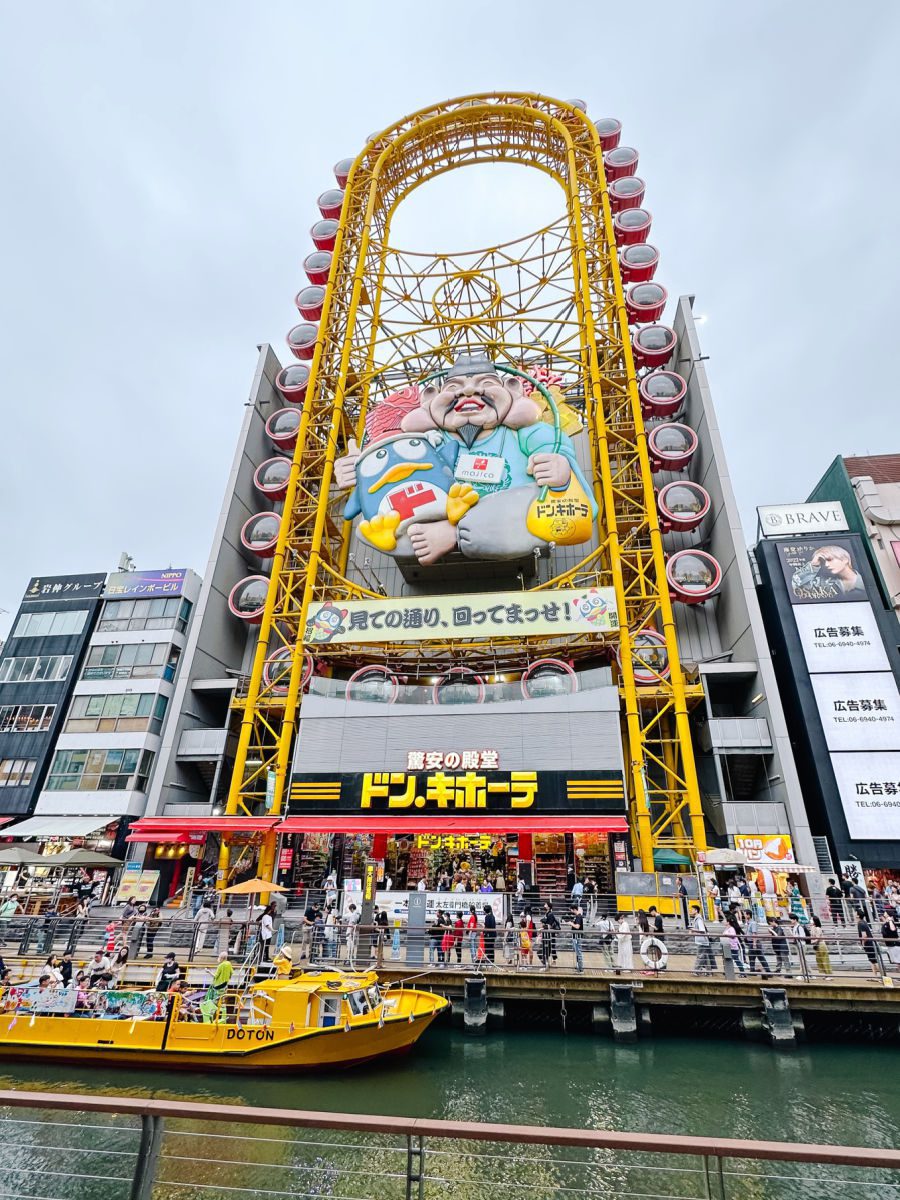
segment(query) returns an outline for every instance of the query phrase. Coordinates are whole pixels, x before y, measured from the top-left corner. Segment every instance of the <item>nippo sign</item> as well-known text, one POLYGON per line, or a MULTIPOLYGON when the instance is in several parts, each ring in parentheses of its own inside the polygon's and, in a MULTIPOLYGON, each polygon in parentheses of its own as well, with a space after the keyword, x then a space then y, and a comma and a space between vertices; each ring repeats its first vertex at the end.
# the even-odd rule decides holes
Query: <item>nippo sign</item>
POLYGON ((809 503, 761 506, 757 508, 760 529, 763 537, 782 537, 813 532, 824 532, 847 531, 849 528, 841 502, 831 501, 824 503, 809 503))

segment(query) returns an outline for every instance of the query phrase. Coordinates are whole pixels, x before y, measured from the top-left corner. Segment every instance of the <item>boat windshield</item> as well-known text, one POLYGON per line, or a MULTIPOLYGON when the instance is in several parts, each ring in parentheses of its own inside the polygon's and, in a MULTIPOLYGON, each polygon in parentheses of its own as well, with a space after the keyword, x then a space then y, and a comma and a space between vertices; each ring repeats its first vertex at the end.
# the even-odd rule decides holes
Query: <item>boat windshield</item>
POLYGON ((382 1002, 382 998, 379 990, 377 986, 373 985, 367 988, 367 993, 370 1005, 373 1010, 377 1009, 382 1002))

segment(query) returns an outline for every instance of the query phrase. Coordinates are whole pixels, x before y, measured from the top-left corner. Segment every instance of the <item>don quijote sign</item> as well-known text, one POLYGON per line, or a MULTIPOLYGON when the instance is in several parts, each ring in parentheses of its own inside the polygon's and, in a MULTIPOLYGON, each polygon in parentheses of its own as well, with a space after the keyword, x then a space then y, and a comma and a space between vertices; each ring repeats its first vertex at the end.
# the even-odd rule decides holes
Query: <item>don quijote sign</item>
POLYGON ((847 531, 849 527, 841 503, 835 500, 823 503, 805 503, 761 506, 757 508, 760 531, 764 537, 785 537, 801 534, 847 531))

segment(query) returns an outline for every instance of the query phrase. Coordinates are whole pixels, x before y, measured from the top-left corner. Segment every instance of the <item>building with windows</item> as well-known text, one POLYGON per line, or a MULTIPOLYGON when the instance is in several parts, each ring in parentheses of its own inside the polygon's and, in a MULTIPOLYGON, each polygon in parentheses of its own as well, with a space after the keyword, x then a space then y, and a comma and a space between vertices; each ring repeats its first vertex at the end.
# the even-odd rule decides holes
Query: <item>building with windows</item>
MULTIPOLYGON (((124 853, 128 822, 144 813, 148 786, 159 752, 163 728, 201 579, 187 569, 122 572, 100 577, 90 630, 67 675, 67 690, 48 742, 48 760, 34 791, 30 818, 9 829, 14 836, 52 839, 56 846, 76 837, 120 856, 124 853)), ((46 625, 48 614, 35 613, 36 618, 46 625)))
POLYGON ((105 574, 88 574, 31 578, 0 656, 0 821, 30 813, 44 783, 52 751, 64 717, 66 707, 79 674, 100 607, 105 574))
POLYGON ((862 536, 875 579, 886 601, 900 621, 900 454, 885 454, 868 456, 836 457, 810 493, 809 500, 817 502, 837 501, 842 505, 850 529, 862 536))

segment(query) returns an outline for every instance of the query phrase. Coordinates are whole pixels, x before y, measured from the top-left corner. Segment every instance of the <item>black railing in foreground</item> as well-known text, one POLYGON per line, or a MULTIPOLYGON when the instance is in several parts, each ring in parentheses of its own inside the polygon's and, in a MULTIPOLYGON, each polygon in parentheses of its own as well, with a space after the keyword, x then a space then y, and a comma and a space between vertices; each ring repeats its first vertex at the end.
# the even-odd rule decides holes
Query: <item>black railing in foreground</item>
POLYGON ((173 1195, 184 1198, 330 1197, 342 1200, 483 1200, 484 1195, 526 1197, 643 1197, 658 1200, 833 1200, 879 1200, 900 1195, 900 1151, 858 1147, 450 1121, 114 1097, 0 1091, 0 1197, 18 1200, 152 1200, 173 1195))

